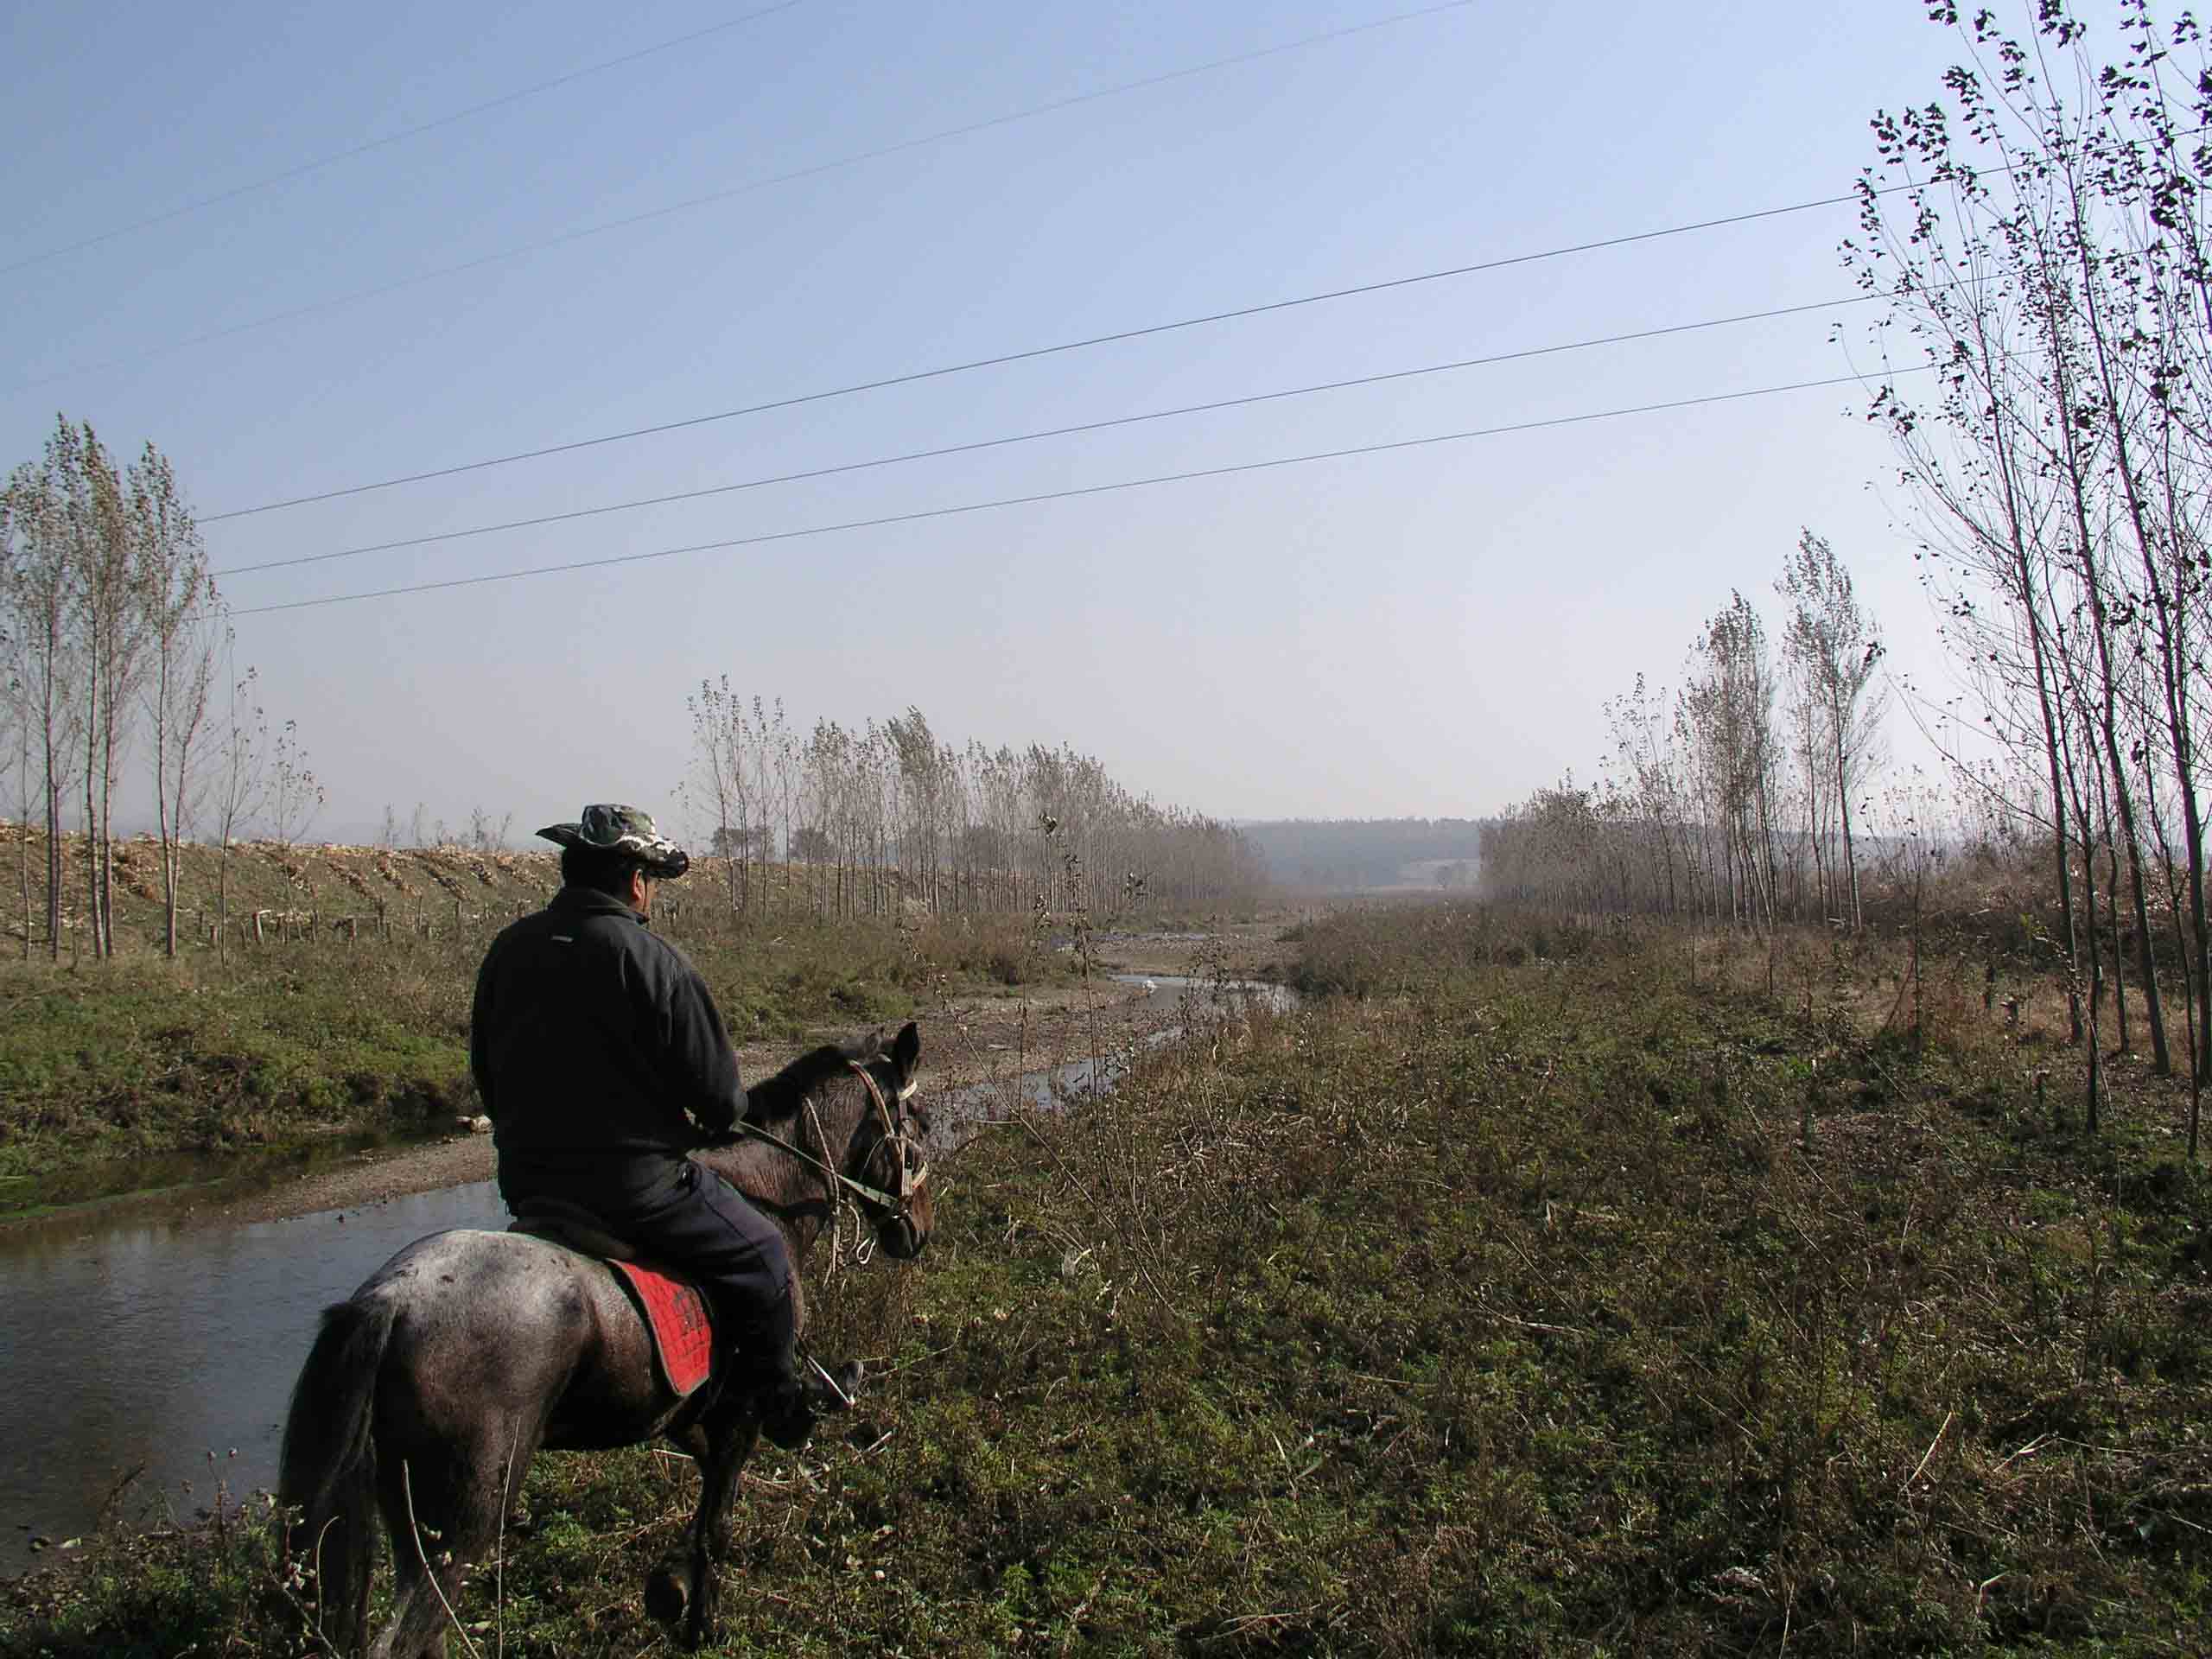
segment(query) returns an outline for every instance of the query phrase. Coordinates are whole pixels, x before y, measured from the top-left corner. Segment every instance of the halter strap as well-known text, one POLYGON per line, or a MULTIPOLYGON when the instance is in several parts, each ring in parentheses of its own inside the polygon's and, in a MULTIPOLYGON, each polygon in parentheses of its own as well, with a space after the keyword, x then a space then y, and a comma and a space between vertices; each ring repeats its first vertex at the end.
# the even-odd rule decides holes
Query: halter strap
MULTIPOLYGON (((741 1120, 734 1128, 744 1135, 766 1142, 819 1172, 832 1185, 832 1194, 840 1186, 895 1214, 902 1214, 929 1173, 926 1162, 918 1172, 909 1172, 906 1156, 906 1138, 899 1133, 880 1086, 861 1062, 849 1059, 847 1063, 864 1084, 875 1108, 886 1137, 897 1152, 899 1172, 899 1191, 896 1197, 846 1175, 825 1160, 759 1126, 741 1120)), ((897 1098, 902 1103, 915 1092, 916 1085, 910 1081, 897 1091, 897 1098)))
MULTIPOLYGON (((898 1158, 899 1178, 896 1207, 902 1212, 913 1193, 926 1179, 930 1170, 925 1161, 918 1171, 909 1171, 906 1156, 907 1143, 874 1077, 861 1062, 848 1059, 848 1063, 864 1084, 875 1108, 886 1140, 893 1145, 898 1158)), ((917 1085, 910 1079, 897 1090, 896 1099, 902 1104, 914 1094, 917 1085)))

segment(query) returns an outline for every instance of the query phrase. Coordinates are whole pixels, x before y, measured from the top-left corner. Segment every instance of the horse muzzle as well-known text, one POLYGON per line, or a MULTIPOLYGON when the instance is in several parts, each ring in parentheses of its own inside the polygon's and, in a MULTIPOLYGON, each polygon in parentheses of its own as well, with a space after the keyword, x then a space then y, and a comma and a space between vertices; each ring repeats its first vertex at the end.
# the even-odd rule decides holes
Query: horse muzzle
POLYGON ((918 1222, 909 1211, 902 1211, 885 1217, 877 1225, 877 1238, 881 1248, 897 1260, 913 1260, 922 1254, 928 1242, 928 1230, 918 1222))

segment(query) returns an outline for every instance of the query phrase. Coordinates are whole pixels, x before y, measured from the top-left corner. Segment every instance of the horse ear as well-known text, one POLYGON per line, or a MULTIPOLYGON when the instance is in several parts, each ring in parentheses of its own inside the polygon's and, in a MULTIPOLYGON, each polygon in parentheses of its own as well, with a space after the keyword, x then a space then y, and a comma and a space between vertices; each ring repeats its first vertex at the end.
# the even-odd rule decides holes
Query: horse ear
POLYGON ((892 1052, 892 1057, 899 1076, 903 1078, 912 1074, 918 1062, 920 1046, 917 1024, 909 1020, 897 1034, 892 1052))

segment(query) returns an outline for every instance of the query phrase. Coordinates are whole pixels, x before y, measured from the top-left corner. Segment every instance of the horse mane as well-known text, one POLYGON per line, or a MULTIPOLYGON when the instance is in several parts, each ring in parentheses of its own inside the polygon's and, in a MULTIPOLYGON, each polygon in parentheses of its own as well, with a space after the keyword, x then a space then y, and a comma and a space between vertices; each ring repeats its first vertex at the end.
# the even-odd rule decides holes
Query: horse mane
POLYGON ((764 1127, 794 1116, 808 1096, 826 1081, 844 1072, 852 1060, 860 1057, 858 1049, 829 1043, 805 1053, 768 1078, 749 1087, 744 1122, 764 1127))

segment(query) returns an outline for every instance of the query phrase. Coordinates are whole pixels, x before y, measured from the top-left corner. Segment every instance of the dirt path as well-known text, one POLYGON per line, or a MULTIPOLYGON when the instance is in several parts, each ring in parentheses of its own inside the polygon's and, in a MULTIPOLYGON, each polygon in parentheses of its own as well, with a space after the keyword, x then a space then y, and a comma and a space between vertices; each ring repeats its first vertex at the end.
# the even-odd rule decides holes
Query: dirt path
MULTIPOLYGON (((924 1090, 944 1094, 1065 1063, 1098 1047, 1109 1050, 1175 1020, 1173 1001, 1110 979, 1038 992, 954 998, 921 1014, 924 1090)), ((359 1209, 396 1198, 493 1179, 493 1155, 490 1135, 477 1132, 399 1148, 364 1152, 264 1191, 217 1197, 180 1193, 162 1200, 132 1199, 134 1206, 197 1221, 253 1224, 321 1211, 359 1209)), ((1105 935, 1096 942, 1100 959, 1110 971, 1164 976, 1220 972, 1239 977, 1255 976, 1271 963, 1276 928, 1255 922, 1211 933, 1105 935)), ((769 1074, 793 1058, 798 1047, 749 1046, 740 1050, 741 1066, 748 1078, 769 1074)), ((849 1033, 824 1032, 821 1041, 850 1036, 849 1033)))

